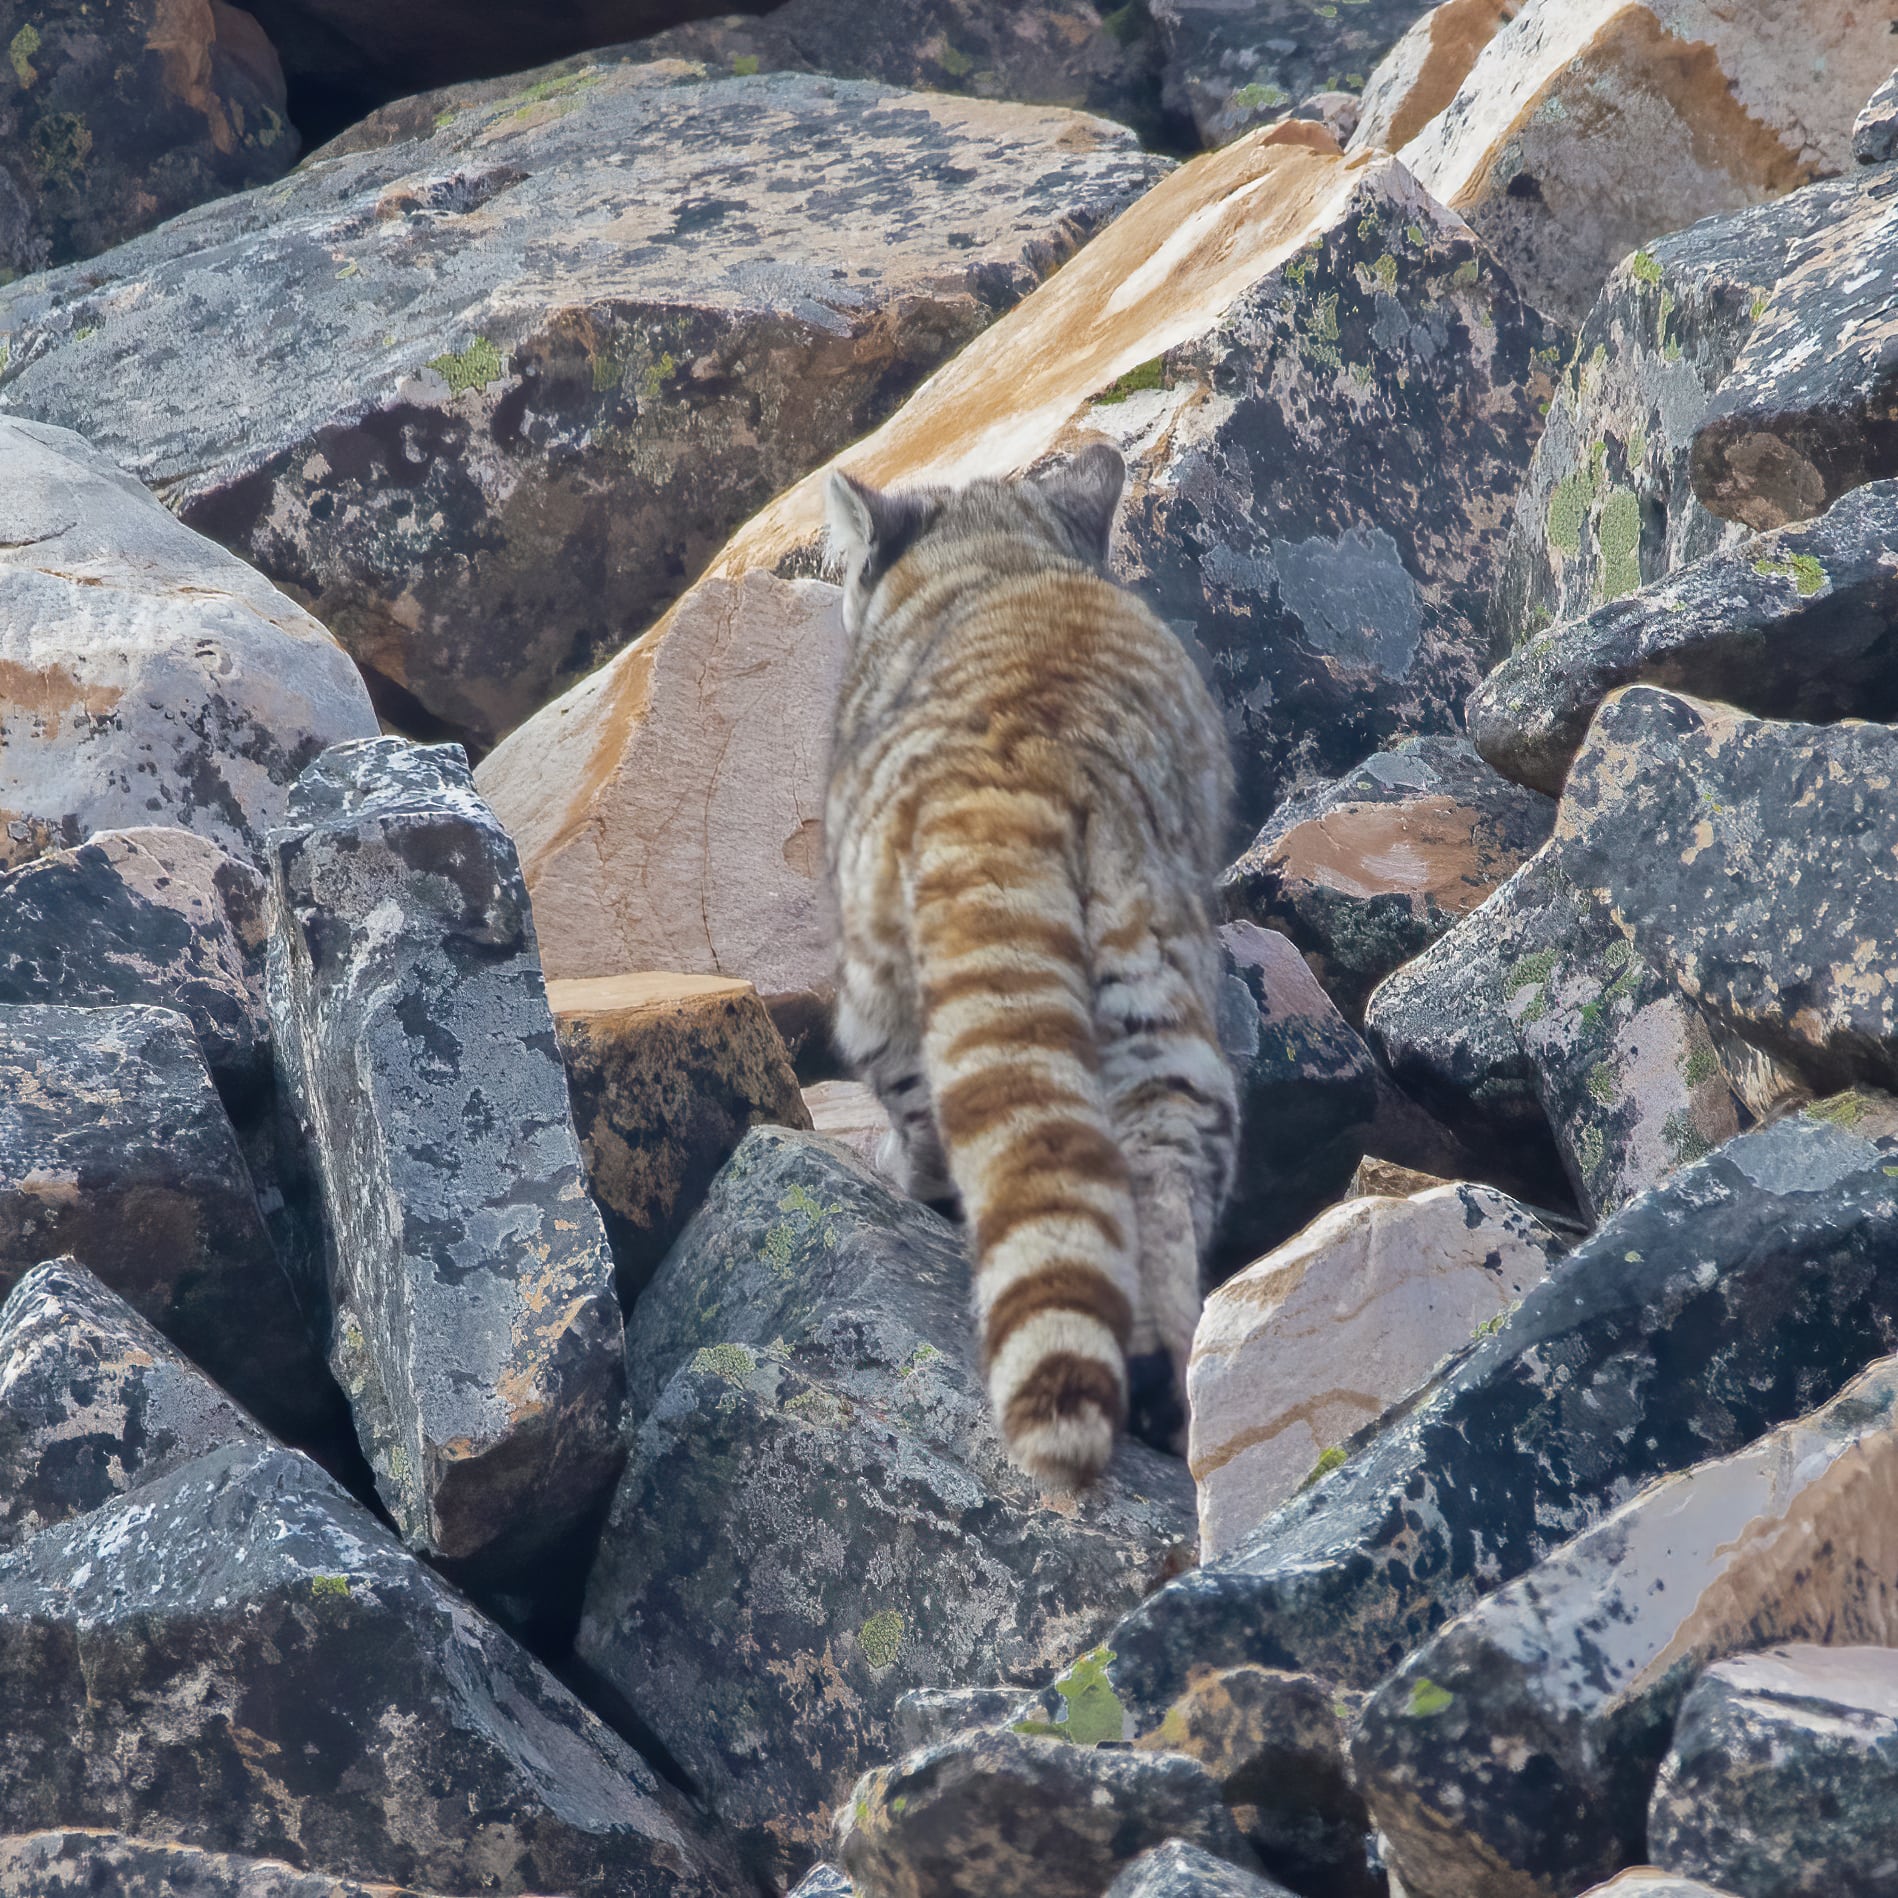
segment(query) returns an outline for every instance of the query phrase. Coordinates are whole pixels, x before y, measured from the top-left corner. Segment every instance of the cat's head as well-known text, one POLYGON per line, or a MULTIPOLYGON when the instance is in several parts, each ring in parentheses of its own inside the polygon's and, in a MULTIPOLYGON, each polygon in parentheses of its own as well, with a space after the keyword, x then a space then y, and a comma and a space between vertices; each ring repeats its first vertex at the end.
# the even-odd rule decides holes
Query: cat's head
POLYGON ((906 556, 930 547, 951 555, 955 543, 997 536, 1044 543, 1052 553, 1099 569, 1105 566, 1114 518, 1125 481, 1124 459, 1111 444, 1097 441, 1060 465, 1011 481, 981 480, 959 489, 877 490, 836 469, 827 483, 827 518, 831 553, 845 571, 844 624, 853 635, 860 630, 877 585, 906 556))

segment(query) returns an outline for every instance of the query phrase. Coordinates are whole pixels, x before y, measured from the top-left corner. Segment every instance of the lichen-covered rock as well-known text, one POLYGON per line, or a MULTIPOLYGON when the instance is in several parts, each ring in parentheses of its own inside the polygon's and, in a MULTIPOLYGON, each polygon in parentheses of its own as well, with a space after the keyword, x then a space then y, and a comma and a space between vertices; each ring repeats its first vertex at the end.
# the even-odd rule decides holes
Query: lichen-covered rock
POLYGON ((305 598, 350 650, 396 721, 488 744, 647 625, 735 525, 773 493, 883 418, 906 391, 1042 277, 1166 168, 1105 120, 786 74, 711 79, 674 61, 523 75, 512 90, 385 149, 317 156, 283 184, 208 208, 122 247, 101 263, 0 291, 0 409, 79 428, 160 492, 181 516, 305 598))
POLYGON ((550 984, 548 990, 589 1192, 602 1213, 613 1251, 621 1306, 629 1310, 718 1172, 749 1128, 764 1121, 798 1128, 812 1125, 781 1038, 751 985, 717 978, 652 974, 550 984))
POLYGON ((70 432, 0 416, 0 867, 15 864, 58 844, 77 844, 101 829, 176 824, 241 855, 255 854, 297 774, 326 744, 375 733, 375 716, 356 670, 325 629, 242 562, 180 525, 140 485, 70 432))
POLYGON ((1408 1199, 1356 1199, 1331 1208, 1286 1243, 1212 1292, 1196 1330, 1188 1373, 1189 1463, 1197 1484, 1202 1562, 1214 1561, 1243 1545, 1300 1486, 1344 1459, 1340 1446, 1425 1381, 1443 1360, 1489 1329, 1547 1275, 1567 1247, 1530 1210, 1487 1187, 1451 1184, 1408 1199))
POLYGON ((1898 154, 1898 72, 1894 72, 1872 95, 1860 112, 1852 128, 1852 143, 1854 156, 1860 165, 1882 164, 1898 154))
POLYGON ((461 751, 378 738, 333 748, 304 774, 270 843, 273 918, 267 982, 280 1087, 309 1149, 326 1221, 324 1281, 311 1292, 328 1317, 329 1355, 384 1502, 407 1540, 438 1555, 508 1560, 552 1539, 595 1504, 619 1467, 622 1327, 605 1233, 586 1192, 559 1050, 514 847, 473 788, 461 751))
POLYGON ((0 35, 13 69, 0 86, 0 282, 72 259, 90 257, 197 203, 266 182, 288 169, 298 154, 298 136, 286 117, 284 76, 269 40, 249 13, 219 0, 130 0, 106 10, 75 0, 12 0, 0 9, 0 35))
POLYGON ((1894 358, 1898 356, 1898 309, 1892 291, 1898 273, 1897 176, 1881 170, 1864 175, 1844 215, 1791 246, 1785 268, 1731 374, 1717 392, 1692 447, 1694 492, 1712 512, 1760 531, 1815 517, 1855 485, 1898 476, 1898 429, 1893 425, 1894 358))
POLYGON ((1757 715, 1825 722, 1849 716, 1888 720, 1898 711, 1898 483, 1880 482, 1850 493, 1819 519, 1725 547, 1573 622, 1535 636, 1516 650, 1473 694, 1466 709, 1471 741, 1496 769, 1522 784, 1557 794, 1603 698, 1620 686, 1644 681, 1730 703, 1757 715))
POLYGON ((171 1010, 140 1006, 85 1008, 24 1005, 0 1009, 0 1292, 8 1292, 34 1265, 66 1253, 77 1258, 259 1416, 281 1430, 326 1414, 332 1394, 263 1221, 251 1178, 187 1018, 171 1010))
POLYGON ((1384 1880, 1370 1867, 1365 1848, 1370 1821, 1351 1777, 1344 1738, 1359 1698, 1311 1675, 1242 1667, 1202 1673, 1139 1747, 1181 1753, 1198 1761, 1218 1781, 1224 1800, 1268 1871, 1300 1892, 1322 1891, 1334 1898, 1383 1898, 1384 1880))
POLYGON ((1344 776, 1289 798, 1219 881, 1225 912, 1281 930, 1301 949, 1348 1021, 1359 1021, 1372 988, 1473 909, 1545 842, 1555 820, 1552 803, 1497 775, 1461 737, 1418 737, 1370 757, 1344 776))
MULTIPOLYGON (((1498 1591, 1416 1650, 1368 1702, 1354 1731, 1351 1758, 1404 1889, 1422 1898, 1533 1898, 1579 1890, 1649 1852, 1659 1864, 1759 1894, 1867 1889, 1835 1860, 1833 1882, 1779 1883, 1752 1867, 1672 1853, 1648 1827, 1649 1799, 1681 1701, 1703 1667, 1734 1652, 1781 1640, 1882 1641, 1898 1604, 1892 1521, 1898 1514, 1898 1363, 1888 1359, 1852 1382, 1826 1407, 1732 1454, 1659 1481, 1514 1583, 1498 1591)), ((1795 1792, 1816 1828, 1831 1802, 1821 1769, 1795 1792)), ((1781 1850, 1819 1842, 1816 1829, 1804 1840, 1781 1833, 1781 1850)), ((1892 1765, 1886 1760, 1882 1803, 1890 1811, 1892 1765)), ((1721 1768, 1703 1757, 1698 1770, 1712 1780, 1721 1768)), ((1869 1840, 1861 1868, 1878 1862, 1869 1840)))
POLYGON ((1898 1077, 1898 982, 1880 945, 1894 940, 1892 858, 1898 840, 1890 787, 1898 770, 1898 731, 1876 724, 1803 725, 1753 719, 1726 707, 1638 685, 1616 694, 1602 708, 1572 772, 1558 822, 1557 847, 1573 879, 1608 903, 1636 949, 1712 1016, 1822 1087, 1898 1077))
POLYGON ((1284 1887, 1216 1857, 1197 1846, 1176 1840, 1141 1855, 1117 1877, 1103 1898, 1292 1898, 1284 1887))
POLYGON ((1427 189, 1470 221, 1537 306, 1577 323, 1587 313, 1612 265, 1642 244, 1716 214, 1771 199, 1849 166, 1851 116, 1891 67, 1889 20, 1852 0, 1765 0, 1737 9, 1715 0, 1530 0, 1482 49, 1453 101, 1406 145, 1401 155, 1427 189))
POLYGON ((640 1421, 588 1588, 577 1650, 666 1744, 764 1875, 787 1883, 823 1848, 828 1809, 867 1765, 891 1751, 894 1706, 912 1688, 1037 1682, 1189 1558, 1193 1502, 1183 1469, 1141 1445, 1125 1444, 1108 1478, 1081 1498, 1045 1497, 1007 1462, 976 1372, 966 1259, 959 1234, 834 1145, 814 1135, 761 1126, 747 1135, 638 1304, 629 1340, 629 1388, 640 1421))
POLYGON ((1442 0, 1419 18, 1378 63, 1363 89, 1360 117, 1347 148, 1400 150, 1454 99, 1485 46, 1506 21, 1519 11, 1523 0, 1442 0))
POLYGON ((208 840, 170 827, 100 832, 77 849, 57 850, 0 875, 0 1004, 43 1003, 88 1007, 137 1002, 176 1009, 188 1017, 227 1105, 251 1101, 270 1076, 269 1027, 263 989, 265 927, 263 879, 251 863, 233 858, 208 840))
MULTIPOLYGON (((1898 1861, 1898 1655, 1885 1645, 1848 1646, 1828 1627, 1823 1646, 1798 1644, 1721 1661, 1701 1676, 1683 1701, 1647 1818, 1648 1854, 1667 1867, 1743 1890, 1752 1898, 1820 1898, 1820 1894, 1877 1891, 1898 1861)), ((1875 1639, 1889 1632, 1880 1620, 1875 1639)))
POLYGON ((640 1758, 508 1638, 401 1548, 378 1522, 302 1456, 246 1442, 220 1448, 77 1519, 46 1528, 0 1559, 0 1826, 11 1832, 56 1824, 110 1827, 372 1879, 393 1877, 446 1890, 561 1891, 592 1898, 730 1898, 736 1875, 707 1853, 683 1807, 640 1758))
POLYGON ((254 1859, 96 1829, 64 1827, 0 1838, 0 1898, 428 1898, 410 1888, 302 1871, 281 1860, 254 1859))
POLYGON ((1145 1851, 1175 1838, 1210 1849, 1219 1859, 1249 1870, 1255 1863, 1211 1779, 1200 1766, 1178 1754, 1111 1752, 1005 1731, 966 1733, 864 1776, 838 1820, 839 1855, 862 1898, 1097 1898, 1123 1867, 1145 1851))
POLYGON ((135 1311, 75 1260, 68 1258, 42 1264, 21 1279, 0 1309, 0 1548, 9 1548, 49 1525, 86 1512, 225 1443, 264 1440, 259 1427, 135 1311))

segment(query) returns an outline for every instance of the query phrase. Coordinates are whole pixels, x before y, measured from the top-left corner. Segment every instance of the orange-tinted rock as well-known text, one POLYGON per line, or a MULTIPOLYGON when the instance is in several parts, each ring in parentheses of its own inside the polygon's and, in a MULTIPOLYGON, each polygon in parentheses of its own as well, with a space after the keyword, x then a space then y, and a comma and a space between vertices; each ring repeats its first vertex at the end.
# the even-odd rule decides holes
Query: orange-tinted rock
POLYGON ((1377 66, 1364 90, 1360 117, 1349 148, 1400 150, 1453 100, 1486 46, 1500 28, 1519 12, 1524 0, 1443 0, 1413 25, 1377 66))

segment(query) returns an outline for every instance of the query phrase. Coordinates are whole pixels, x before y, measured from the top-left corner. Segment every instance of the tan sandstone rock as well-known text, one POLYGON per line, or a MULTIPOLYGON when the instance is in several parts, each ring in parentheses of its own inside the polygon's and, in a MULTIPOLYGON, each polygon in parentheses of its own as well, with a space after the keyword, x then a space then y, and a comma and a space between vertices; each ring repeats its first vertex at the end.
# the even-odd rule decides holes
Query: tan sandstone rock
POLYGON ((870 1086, 856 1081, 825 1081, 803 1090, 804 1104, 814 1130, 849 1147, 865 1163, 875 1167, 879 1150, 892 1125, 870 1086))
POLYGON ((1227 1554, 1308 1479, 1344 1461, 1338 1445, 1424 1381, 1437 1364, 1541 1282, 1564 1247, 1529 1210, 1489 1187, 1453 1184, 1403 1199, 1364 1198, 1344 1202, 1212 1293, 1200 1320, 1189 1367, 1190 1463, 1198 1488, 1202 1562, 1227 1554))

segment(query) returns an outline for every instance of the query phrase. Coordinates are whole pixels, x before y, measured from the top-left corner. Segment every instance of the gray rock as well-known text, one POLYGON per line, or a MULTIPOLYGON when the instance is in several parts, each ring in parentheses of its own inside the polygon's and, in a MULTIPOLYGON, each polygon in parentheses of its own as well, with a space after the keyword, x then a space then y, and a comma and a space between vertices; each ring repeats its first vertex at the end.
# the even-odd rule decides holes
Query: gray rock
POLYGON ((1103 1898, 1292 1898, 1283 1887, 1216 1857, 1197 1846, 1175 1840, 1142 1855, 1117 1877, 1103 1898))
POLYGON ((853 1898, 853 1887, 847 1876, 834 1865, 820 1864, 813 1867, 792 1891, 791 1898, 853 1898))
POLYGON ((26 1005, 0 1009, 0 1292, 8 1292, 33 1265, 71 1253, 266 1422, 284 1431, 326 1416, 333 1394, 266 1229, 245 1162, 186 1017, 170 1010, 137 1006, 92 1009, 26 1005))
MULTIPOLYGON (((356 669, 321 625, 245 564, 179 524, 144 488, 73 433, 0 416, 0 867, 107 829, 179 825, 238 855, 254 855, 300 770, 331 742, 375 733, 375 715, 356 669)), ((0 383, 6 375, 6 339, 0 337, 0 383)))
POLYGON ((1108 122, 792 74, 712 79, 664 61, 525 75, 482 104, 440 103, 423 136, 379 150, 319 153, 282 184, 198 210, 74 273, 56 272, 0 292, 0 409, 85 431, 197 527, 306 599, 354 655, 396 722, 487 744, 644 629, 746 514, 887 415, 905 392, 1044 276, 1167 168, 1108 122), (211 331, 244 340, 241 349, 192 346, 211 331))
POLYGON ((895 1706, 911 1689, 1036 1682, 1189 1559, 1194 1503, 1184 1468, 1134 1442, 1124 1445, 1106 1479, 1080 1498, 1046 1498, 1006 1461, 975 1366, 967 1267, 959 1234, 831 1143, 814 1135, 761 1126, 747 1135, 637 1306, 628 1349, 629 1392, 640 1421, 588 1588, 577 1652, 668 1746, 761 1874, 787 1884, 824 1848, 826 1812, 865 1767, 892 1750, 895 1706))
POLYGON ((1823 1893, 1873 1893, 1890 1881, 1898 1855, 1898 1657, 1887 1647, 1835 1645, 1829 1630, 1825 1646, 1796 1645, 1737 1657, 1707 1669, 1682 1704, 1648 1815, 1648 1851, 1659 1864, 1763 1898, 1819 1898, 1823 1893))
POLYGON ((736 1875, 701 1844, 690 1818, 638 1755, 303 1457, 265 1444, 229 1444, 75 1520, 46 1528, 0 1560, 0 1826, 11 1832, 58 1824, 133 1830, 217 1851, 285 1858, 363 1879, 395 1877, 448 1890, 554 1890, 601 1898, 730 1898, 736 1875))
MULTIPOLYGON (((1885 1549, 1898 1471, 1898 1361, 1887 1359, 1852 1382, 1830 1404, 1735 1453, 1657 1482, 1517 1581, 1493 1594, 1414 1652, 1368 1702, 1352 1736, 1353 1765, 1398 1877, 1416 1898, 1531 1898, 1579 1889, 1648 1853, 1660 1865, 1754 1894, 1872 1890, 1880 1852, 1869 1835, 1849 1863, 1833 1857, 1879 1806, 1890 1812, 1893 1764, 1887 1751, 1879 1795, 1856 1798, 1848 1787, 1852 1756, 1878 1773, 1871 1751, 1851 1745, 1852 1713, 1835 1709, 1834 1778, 1818 1756, 1799 1763, 1781 1798, 1806 1812, 1802 1824, 1764 1831, 1723 1863, 1712 1844, 1723 1822, 1709 1809, 1708 1851, 1694 1850, 1696 1797, 1726 1806, 1740 1834, 1749 1786, 1771 1801, 1772 1743, 1728 1749, 1685 1717, 1676 1738, 1687 1779, 1656 1806, 1682 1827, 1682 1850, 1668 1850, 1668 1824, 1650 1825, 1650 1795, 1684 1696, 1708 1663, 1768 1640, 1879 1641, 1898 1595, 1885 1549)), ((1860 1741, 1881 1699, 1870 1670, 1861 1670, 1860 1741)))
POLYGON ((1898 154, 1898 71, 1874 92, 1853 123, 1852 140, 1854 156, 1862 165, 1881 164, 1898 154))
POLYGON ((1693 1879, 1683 1878, 1649 1867, 1636 1867, 1619 1874, 1605 1883, 1592 1887, 1582 1898, 1733 1898, 1732 1894, 1716 1890, 1693 1879))
POLYGON ((0 1838, 0 1898, 428 1898, 412 1889, 301 1870, 280 1860, 259 1860, 100 1830, 66 1827, 0 1838))
POLYGON ((1255 1863, 1205 1771, 1181 1755, 1093 1751, 1056 1741, 1001 1733, 967 1733, 864 1776, 838 1822, 839 1856, 865 1898, 1097 1898, 1122 1868, 1148 1849, 1178 1837, 1248 1871, 1255 1863))
POLYGON ((1005 1725, 1023 1704, 1025 1696, 1019 1688, 979 1686, 941 1689, 914 1689, 902 1695, 892 1713, 891 1733, 896 1750, 904 1753, 942 1741, 968 1728, 1005 1725))
POLYGON ((475 791, 460 750, 375 739, 334 748, 304 774, 270 843, 273 919, 267 982, 281 1089, 309 1150, 327 1223, 324 1280, 311 1297, 328 1315, 328 1350, 383 1498, 406 1540, 439 1555, 508 1561, 555 1538, 596 1502, 618 1468, 622 1326, 600 1217, 588 1199, 527 899, 513 845, 475 791))
POLYGON ((258 1426, 114 1292, 69 1257, 40 1265, 21 1279, 0 1309, 0 1549, 10 1548, 39 1530, 100 1506, 225 1443, 264 1441, 258 1426))
POLYGON ((1817 520, 1729 545, 1581 618, 1536 636, 1517 649, 1473 694, 1465 710, 1472 742, 1497 770, 1525 785, 1558 794, 1602 699, 1619 686, 1644 681, 1730 703, 1757 715, 1825 722, 1851 716, 1885 720, 1898 714, 1898 588, 1898 483, 1875 483, 1849 494, 1817 520))

